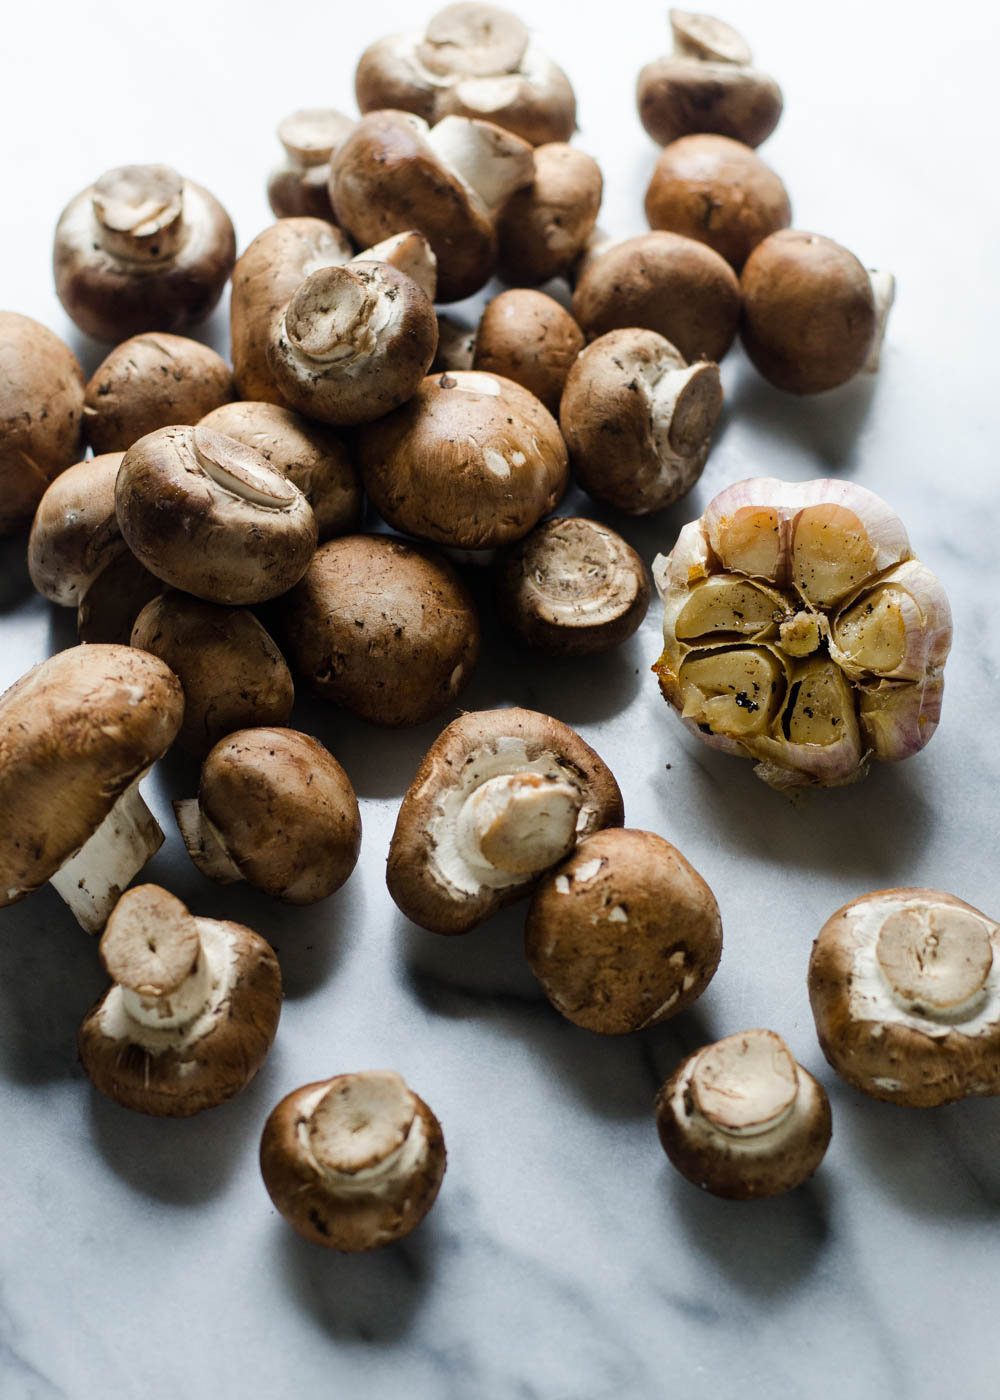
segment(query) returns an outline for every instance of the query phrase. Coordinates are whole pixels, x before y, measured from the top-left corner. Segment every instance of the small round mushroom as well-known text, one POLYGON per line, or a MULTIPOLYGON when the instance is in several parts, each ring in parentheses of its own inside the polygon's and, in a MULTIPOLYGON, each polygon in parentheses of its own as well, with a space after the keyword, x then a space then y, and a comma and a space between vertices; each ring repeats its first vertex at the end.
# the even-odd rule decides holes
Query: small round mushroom
POLYGON ((690 490, 700 476, 708 456, 712 433, 723 403, 718 365, 704 360, 688 365, 679 350, 660 335, 650 330, 622 329, 602 335, 585 349, 570 370, 560 404, 560 426, 569 451, 574 478, 589 495, 636 516, 668 507, 690 490))
POLYGON ((970 1096, 1000 1094, 1000 924, 952 894, 925 888, 895 888, 871 892, 841 907, 823 926, 813 947, 808 974, 809 996, 820 1044, 830 1065, 851 1086, 875 1098, 912 1107, 934 1107, 970 1096))
POLYGON ((387 263, 353 261, 349 264, 324 268, 312 274, 298 289, 283 312, 274 318, 267 348, 268 363, 278 389, 289 405, 311 418, 338 426, 355 426, 379 418, 413 396, 430 367, 437 344, 437 323, 432 303, 414 280, 387 263))
POLYGON ((650 228, 674 232, 707 243, 738 272, 754 248, 766 237, 791 223, 791 207, 785 187, 779 176, 746 145, 712 133, 684 136, 666 146, 658 159, 646 193, 645 209, 650 228))
POLYGON ((259 727, 232 732, 212 749, 203 764, 197 797, 172 803, 180 830, 193 862, 206 877, 225 884, 246 880, 257 889, 293 905, 309 905, 327 897, 343 885, 357 864, 361 841, 361 820, 357 800, 348 776, 320 741, 291 729, 259 727))
POLYGON ((434 1114, 396 1072, 383 1070, 338 1075, 297 1089, 280 1101, 266 1122, 260 1146, 260 1167, 266 1189, 278 1211, 301 1235, 315 1244, 345 1252, 360 1252, 393 1243, 413 1231, 430 1209, 438 1194, 447 1162, 441 1126, 434 1114))
POLYGON ((163 592, 165 586, 162 580, 149 572, 127 549, 110 560, 80 596, 77 609, 77 632, 80 643, 112 643, 128 646, 136 620, 146 604, 163 592))
POLYGON ((271 403, 242 401, 223 405, 205 416, 199 425, 233 439, 258 452, 274 468, 284 474, 301 490, 315 513, 319 541, 354 530, 359 523, 363 503, 360 479, 352 457, 342 439, 326 426, 311 422, 293 411, 271 403))
POLYGON ((419 537, 463 549, 489 549, 522 537, 561 500, 569 480, 566 447, 555 421, 536 397, 520 386, 497 375, 473 371, 426 377, 413 399, 359 433, 359 453, 364 486, 380 514, 393 527, 419 537))
POLYGON ((528 894, 540 876, 592 832, 624 821, 622 797, 613 775, 597 754, 569 726, 538 712, 510 708, 463 714, 443 731, 426 755, 400 807, 388 855, 387 882, 391 896, 402 912, 421 927, 440 934, 464 934, 504 907, 528 894))
POLYGON ((495 596, 502 621, 524 644, 556 656, 581 656, 607 651, 621 644, 637 630, 646 614, 651 592, 648 573, 639 555, 615 532, 594 520, 561 517, 542 522, 523 540, 506 550, 498 565, 495 596))
POLYGON ((823 1088, 794 1058, 782 1038, 770 1030, 754 1029, 733 1034, 688 1056, 660 1090, 656 1102, 656 1120, 661 1143, 672 1164, 692 1183, 719 1197, 738 1201, 778 1196, 802 1184, 817 1170, 829 1143, 832 1126, 829 1100, 823 1088))
POLYGON ((114 349, 95 372, 87 386, 84 413, 87 440, 96 453, 123 452, 148 433, 169 425, 194 424, 216 407, 235 399, 235 388, 231 372, 222 357, 208 347, 187 338, 161 333, 134 336, 114 349))
POLYGON ((315 515, 297 486, 252 449, 201 426, 165 427, 140 439, 126 453, 116 481, 116 508, 121 532, 135 557, 151 572, 169 584, 208 601, 231 604, 250 604, 273 598, 290 589, 304 573, 318 543, 315 515))
POLYGON ((330 158, 355 125, 355 119, 334 109, 310 108, 295 111, 280 122, 277 131, 286 154, 284 162, 270 173, 267 185, 268 200, 276 218, 295 217, 313 217, 333 222, 328 190, 330 158))
POLYGON ((589 262, 577 284, 572 303, 572 314, 590 340, 614 329, 637 327, 656 331, 672 342, 688 362, 703 359, 719 363, 733 342, 740 318, 740 285, 732 268, 721 256, 702 242, 669 232, 657 231, 612 244, 589 262))
POLYGON ((880 316, 872 276, 850 251, 827 237, 795 230, 783 230, 772 234, 756 247, 744 267, 741 282, 743 309, 740 335, 747 354, 760 373, 779 389, 802 395, 827 391, 852 379, 874 356, 885 318, 880 316))
POLYGON ((16 313, 0 311, 0 537, 13 534, 28 526, 49 483, 80 457, 84 396, 84 373, 70 349, 42 324, 16 313))
POLYGON ((564 862, 548 872, 533 895, 526 926, 526 953, 532 970, 555 1009, 576 1025, 601 1034, 624 1034, 656 1025, 686 1009, 701 995, 716 971, 722 951, 722 929, 718 906, 710 888, 679 851, 655 833, 622 828, 600 831, 580 842, 564 862))
POLYGON ((557 414, 562 390, 571 367, 585 344, 583 333, 566 310, 552 298, 534 290, 514 289, 500 294, 488 303, 481 318, 476 338, 473 368, 498 375, 519 384, 537 397, 553 415, 557 414))
POLYGON ((672 9, 669 13, 675 53, 649 62, 640 72, 637 85, 637 102, 641 122, 651 137, 662 145, 689 134, 706 132, 721 134, 755 148, 771 134, 780 119, 783 103, 781 89, 771 77, 752 66, 752 52, 738 31, 714 17, 672 9))
POLYGON ((163 834, 138 791, 139 782, 173 742, 182 721, 183 697, 180 682, 161 660, 131 648, 113 645, 88 645, 66 649, 31 669, 0 697, 0 810, 7 815, 0 825, 0 908, 17 902, 49 881, 87 932, 99 932, 122 891, 163 842, 163 834))
POLYGON ((503 278, 516 286, 532 285, 568 275, 595 226, 603 194, 603 178, 597 162, 584 152, 559 141, 537 147, 534 152, 534 175, 531 184, 515 192, 503 208, 497 222, 499 245, 498 266, 503 278))
POLYGON ((177 737, 181 749, 203 758, 222 737, 253 725, 282 725, 289 719, 294 701, 293 679, 277 645, 251 611, 208 603, 184 593, 168 590, 151 599, 138 614, 131 635, 131 645, 159 657, 177 675, 184 692, 184 719, 177 737))
POLYGON ((319 548, 305 576, 281 606, 292 663, 320 696, 341 705, 371 723, 393 727, 420 724, 452 703, 471 679, 481 646, 478 616, 470 594, 452 566, 434 552, 386 535, 357 535, 331 541, 319 548))
POLYGON ((72 200, 61 215, 56 229, 53 260, 57 294, 69 316, 81 329, 100 340, 117 343, 133 335, 151 331, 184 332, 209 315, 219 299, 235 263, 236 249, 233 225, 221 204, 206 190, 164 165, 133 165, 110 170, 72 200))
POLYGON ((240 1092, 257 1074, 273 1043, 280 1015, 282 992, 280 968, 272 949, 258 934, 240 924, 192 916, 181 901, 157 885, 142 885, 124 893, 111 914, 100 943, 101 958, 114 984, 83 1020, 78 1039, 80 1061, 95 1088, 125 1108, 160 1117, 185 1117, 216 1106, 240 1092))
POLYGON ((59 474, 46 490, 37 508, 28 543, 27 562, 34 589, 51 601, 62 606, 76 606, 95 579, 112 560, 128 551, 117 524, 114 501, 115 484, 123 453, 110 453, 77 463, 59 474))

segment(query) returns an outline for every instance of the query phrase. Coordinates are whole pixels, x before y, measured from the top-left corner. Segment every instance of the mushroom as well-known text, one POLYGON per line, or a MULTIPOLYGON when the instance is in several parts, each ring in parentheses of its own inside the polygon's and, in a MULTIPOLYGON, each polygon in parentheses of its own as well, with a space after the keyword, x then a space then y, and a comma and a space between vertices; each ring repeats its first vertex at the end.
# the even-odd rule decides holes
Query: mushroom
POLYGON ((417 230, 427 239, 437 259, 438 300, 448 302, 464 299, 482 287, 495 270, 497 243, 494 219, 513 192, 533 179, 532 147, 490 122, 450 116, 430 129, 424 120, 405 111, 374 111, 364 117, 336 153, 331 165, 330 194, 337 220, 360 245, 371 245, 405 230, 417 230))
POLYGON ((401 804, 388 855, 387 882, 392 899, 410 920, 437 934, 467 933, 502 908, 528 894, 540 876, 593 831, 624 822, 622 797, 615 779, 603 761, 571 728, 548 716, 521 708, 464 713, 444 730, 427 753, 401 804))
POLYGON ((274 318, 267 346, 268 363, 279 392, 291 407, 321 422, 351 427, 379 418, 413 396, 430 367, 437 344, 437 323, 432 304, 418 283, 386 262, 353 261, 349 264, 324 268, 312 274, 296 291, 286 308, 274 318))
POLYGON ((575 96, 566 74, 535 47, 523 22, 512 12, 491 4, 460 3, 447 6, 431 18, 424 33, 401 33, 376 41, 362 55, 355 74, 355 92, 360 111, 394 108, 412 112, 433 123, 449 115, 486 118, 534 144, 569 140, 575 129, 575 96))
POLYGON ((53 259, 56 291, 67 313, 82 330, 100 340, 117 343, 133 335, 151 331, 183 332, 208 316, 219 299, 236 260, 234 226, 220 203, 206 190, 164 165, 133 165, 111 170, 74 198, 64 210, 56 228, 53 259))
POLYGON ((722 928, 718 906, 710 888, 679 851, 655 833, 616 828, 597 832, 579 843, 567 858, 544 876, 533 896, 526 923, 525 944, 529 965, 553 1006, 572 1023, 600 1034, 623 1034, 654 1026, 686 1009, 702 994, 717 969, 722 949, 722 928))
POLYGON ((278 124, 278 136, 286 152, 284 162, 270 173, 267 184, 268 199, 275 218, 296 217, 313 217, 333 222, 333 215, 328 192, 330 157, 355 125, 355 119, 334 109, 311 108, 296 110, 278 124))
POLYGON ((392 727, 420 724, 454 702, 471 678, 479 654, 480 628, 472 597, 452 566, 432 551, 386 535, 356 535, 333 540, 319 548, 304 577, 281 606, 292 663, 322 698, 338 703, 369 722, 392 727))
POLYGON ((115 481, 124 453, 111 453, 83 461, 66 469, 50 484, 38 505, 28 541, 27 560, 32 583, 38 592, 60 606, 76 606, 95 579, 112 560, 128 551, 119 529, 114 504, 115 481))
POLYGON ((358 441, 363 483, 377 510, 392 527, 443 544, 470 549, 488 549, 522 537, 559 502, 568 484, 567 450, 555 420, 529 391, 499 376, 476 371, 428 376, 412 399, 381 420, 362 429, 358 441))
POLYGON ((38 322, 16 313, 0 311, 0 537, 13 534, 28 526, 49 483, 80 457, 84 398, 84 372, 70 349, 54 334, 38 322))
POLYGON ((394 1071, 376 1070, 339 1075, 295 1089, 274 1108, 265 1125, 260 1146, 260 1167, 266 1189, 277 1210, 302 1236, 314 1243, 345 1252, 360 1252, 395 1242, 414 1230, 437 1199, 447 1159, 440 1124, 431 1110, 394 1071))
POLYGON ((183 697, 179 681, 158 658, 121 646, 87 645, 66 649, 34 667, 0 697, 0 810, 8 815, 0 825, 0 908, 17 902, 49 881, 87 932, 99 932, 122 891, 163 842, 163 834, 138 792, 138 783, 173 742, 182 721, 183 697))
POLYGON ((279 964, 269 945, 249 928, 236 923, 192 916, 181 901, 157 885, 142 885, 126 892, 114 907, 100 942, 101 959, 114 984, 84 1018, 78 1037, 80 1061, 95 1088, 125 1108, 160 1117, 185 1117, 216 1106, 240 1092, 256 1076, 274 1041, 281 1009, 282 988, 279 964))
POLYGON ((291 410, 271 403, 242 401, 223 405, 205 416, 199 426, 234 439, 257 452, 275 469, 283 473, 301 490, 315 513, 319 541, 353 530, 359 523, 363 503, 360 479, 351 454, 341 438, 326 426, 311 422, 291 410))
POLYGON ((197 798, 174 801, 174 811, 189 854, 203 875, 225 885, 244 880, 266 893, 293 905, 309 905, 329 896, 345 883, 357 863, 361 841, 361 821, 357 800, 348 776, 320 741, 290 729, 262 727, 238 730, 216 744, 203 763, 197 798))
POLYGON ((77 611, 77 632, 80 643, 115 643, 128 646, 136 619, 148 602, 163 592, 165 584, 152 574, 125 548, 123 552, 114 556, 93 580, 79 599, 77 611))
POLYGON ((235 388, 231 372, 222 357, 208 347, 187 338, 161 333, 134 336, 115 348, 99 367, 87 385, 84 412, 86 438, 96 453, 124 452, 147 433, 172 425, 195 424, 213 409, 235 398, 235 388))
POLYGON ((767 236, 790 225, 791 208, 783 180, 747 146, 722 135, 694 134, 669 143, 658 158, 645 198, 645 213, 652 229, 671 231, 704 242, 722 256, 738 273, 755 247, 767 236))
POLYGON ((595 226, 603 192, 603 180, 599 165, 591 156, 565 143, 553 142, 535 148, 533 182, 511 195, 496 221, 499 244, 498 266, 502 277, 516 286, 534 285, 556 277, 567 277, 595 226))
POLYGON ((498 375, 519 384, 537 397, 552 414, 556 415, 566 376, 585 343, 583 333, 566 310, 552 298, 534 290, 514 289, 500 294, 488 303, 479 322, 472 368, 498 375))
POLYGON ((576 482, 593 497, 638 516, 670 506, 694 486, 707 460, 713 430, 722 406, 722 388, 717 364, 702 360, 689 365, 676 347, 653 330, 621 329, 600 336, 583 351, 568 374, 559 409, 560 424, 576 482))
POLYGON ((502 621, 524 644, 556 656, 581 656, 607 651, 621 644, 637 630, 646 614, 651 591, 648 573, 639 555, 613 530, 592 520, 561 516, 544 522, 502 555, 496 571, 496 600, 502 621))
POLYGON ((890 274, 868 272, 853 254, 832 240, 819 235, 787 229, 772 234, 757 246, 745 265, 741 279, 743 310, 740 333, 745 351, 759 372, 778 388, 800 395, 823 392, 847 382, 863 369, 877 367, 878 352, 895 286, 890 274))
POLYGON ((824 924, 813 947, 808 974, 809 996, 821 1048, 834 1070, 853 1087, 877 1099, 913 1107, 932 1107, 975 1095, 1000 1095, 1000 924, 950 893, 924 888, 897 888, 873 891, 844 905, 824 924))
POLYGON ((572 313, 590 340, 614 329, 637 327, 656 331, 670 341, 689 362, 701 359, 719 362, 733 342, 739 321, 740 285, 732 268, 719 254, 702 242, 673 233, 656 231, 612 244, 589 261, 580 277, 572 301, 572 313))
POLYGON ((756 148, 776 127, 784 105, 781 90, 774 79, 752 66, 752 52, 738 31, 715 17, 672 9, 669 13, 675 53, 649 62, 640 72, 637 85, 637 102, 641 122, 651 137, 662 145, 689 134, 707 132, 724 135, 756 148))
POLYGON ((116 481, 116 508, 121 532, 135 557, 151 572, 169 584, 211 602, 247 605, 273 598, 291 588, 304 573, 317 545, 317 527, 313 512, 297 487, 252 449, 203 427, 176 426, 163 428, 140 439, 126 453, 116 481))
POLYGON ((915 754, 932 736, 940 715, 944 666, 951 644, 951 617, 946 596, 934 574, 914 558, 903 523, 879 497, 856 484, 831 478, 796 484, 761 478, 735 484, 714 498, 700 519, 684 527, 671 554, 654 560, 653 577, 664 603, 664 650, 654 666, 663 695, 689 729, 710 746, 755 759, 757 775, 776 789, 808 784, 839 786, 865 776, 870 759, 896 760, 915 754))
POLYGON ((755 1029, 733 1034, 688 1056, 660 1090, 655 1104, 659 1138, 670 1161, 689 1181, 716 1196, 738 1201, 778 1196, 804 1183, 817 1169, 829 1143, 832 1127, 829 1100, 823 1088, 794 1058, 784 1040, 772 1030, 755 1029))
POLYGON ((162 592, 141 608, 131 633, 131 645, 159 657, 177 676, 184 692, 184 719, 177 737, 180 747, 201 759, 224 736, 252 725, 282 725, 289 719, 294 701, 293 681, 286 662, 272 638, 250 610, 217 605, 171 590, 162 592))

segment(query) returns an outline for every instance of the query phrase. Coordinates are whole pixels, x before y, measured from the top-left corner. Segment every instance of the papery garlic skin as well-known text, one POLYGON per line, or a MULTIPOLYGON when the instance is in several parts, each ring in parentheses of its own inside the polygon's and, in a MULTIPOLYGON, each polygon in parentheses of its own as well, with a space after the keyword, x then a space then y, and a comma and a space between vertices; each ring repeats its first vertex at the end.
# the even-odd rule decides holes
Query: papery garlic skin
POLYGON ((913 556, 904 525, 884 501, 860 485, 832 478, 796 484, 758 477, 735 484, 716 496, 699 519, 683 527, 672 554, 656 558, 652 572, 664 606, 664 651, 654 667, 663 695, 688 727, 710 746, 756 759, 758 776, 775 788, 843 785, 863 777, 872 757, 891 760, 910 756, 925 745, 939 722, 944 670, 952 636, 950 608, 939 580, 913 556))

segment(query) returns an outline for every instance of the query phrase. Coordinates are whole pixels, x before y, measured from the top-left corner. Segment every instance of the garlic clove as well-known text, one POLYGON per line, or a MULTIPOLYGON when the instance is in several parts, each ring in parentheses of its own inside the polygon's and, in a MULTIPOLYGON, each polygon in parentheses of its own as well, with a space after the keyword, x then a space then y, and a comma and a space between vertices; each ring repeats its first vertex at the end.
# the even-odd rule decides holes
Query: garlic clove
POLYGON ((873 685, 859 687, 859 725, 867 747, 879 760, 894 761, 911 756, 923 748, 933 734, 940 720, 944 677, 932 675, 914 682, 897 682, 885 680, 873 685))
POLYGON ((782 596, 739 575, 719 574, 694 587, 686 599, 679 597, 681 606, 674 622, 673 631, 676 638, 687 641, 695 641, 715 633, 729 633, 757 639, 775 633, 779 619, 786 610, 786 603, 782 596))
POLYGON ((877 582, 845 602, 831 625, 830 653, 850 678, 860 680, 874 675, 891 679, 915 680, 944 665, 952 640, 951 612, 944 589, 932 571, 916 560, 907 560, 879 578, 877 582))
POLYGON ((780 660, 770 648, 762 647, 736 647, 694 653, 682 663, 679 673, 680 688, 683 699, 682 717, 734 738, 765 733, 778 716, 785 693, 785 672, 780 660))

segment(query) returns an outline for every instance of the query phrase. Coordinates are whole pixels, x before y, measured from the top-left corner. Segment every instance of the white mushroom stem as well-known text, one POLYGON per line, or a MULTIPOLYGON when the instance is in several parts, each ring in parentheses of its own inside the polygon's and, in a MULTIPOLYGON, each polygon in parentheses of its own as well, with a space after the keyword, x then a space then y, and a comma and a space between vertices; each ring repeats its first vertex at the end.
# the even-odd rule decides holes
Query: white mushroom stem
POLYGON ((695 1058, 690 1075, 690 1090, 696 1110, 717 1131, 728 1137, 744 1138, 755 1137, 779 1127, 791 1115, 798 1093, 798 1071, 796 1063, 781 1039, 773 1032, 758 1030, 731 1036, 705 1049, 695 1058))
POLYGON ((173 808, 182 837, 191 859, 200 872, 207 878, 219 883, 227 884, 236 883, 245 878, 229 855, 219 832, 204 814, 197 798, 173 801, 173 808))
POLYGON ((369 1071, 337 1077, 331 1085, 323 1084, 301 1104, 297 1132, 301 1151, 336 1192, 375 1194, 390 1191, 419 1171, 427 1155, 428 1145, 422 1117, 418 1112, 415 1098, 399 1075, 391 1071, 369 1071))
POLYGON ((331 369, 346 367, 359 358, 370 358, 377 350, 380 334, 395 316, 394 298, 383 284, 371 275, 371 264, 364 264, 366 275, 347 265, 324 268, 312 274, 296 291, 284 313, 283 326, 294 359, 305 377, 316 374, 316 364, 331 369))
POLYGON ((207 428, 195 427, 191 439, 194 460, 199 468, 217 485, 231 494, 258 506, 278 510, 292 506, 300 497, 296 487, 254 450, 207 428))
POLYGON ((437 259, 427 240, 415 230, 396 234, 358 253, 350 262, 383 262, 388 263, 417 283, 431 302, 435 301, 437 286, 437 259))
POLYGON ((667 368, 649 384, 652 434, 657 454, 662 460, 671 461, 696 457, 706 445, 718 415, 720 396, 718 366, 705 362, 700 362, 690 366, 667 368))
POLYGON ((517 69, 528 46, 529 32, 518 16, 498 6, 466 3, 449 5, 431 18, 419 49, 419 60, 432 72, 440 76, 464 75, 479 76, 512 72, 517 69))
POLYGON ((960 907, 944 904, 916 906, 894 910, 887 915, 877 935, 876 956, 896 1002, 908 1012, 917 1012, 935 1019, 964 1019, 980 1004, 994 960, 989 928, 981 918, 960 907))
POLYGON ((302 167, 328 165, 333 152, 345 139, 356 124, 354 119, 334 109, 313 108, 298 110, 282 120, 277 128, 278 136, 289 157, 302 167))
POLYGON ((174 170, 161 165, 123 167, 108 172, 95 183, 92 199, 98 241, 105 250, 116 257, 132 261, 159 262, 173 258, 183 242, 183 180, 174 170))
POLYGON ((875 301, 876 317, 876 328, 872 346, 867 359, 863 366, 863 371, 873 373, 878 370, 888 316, 895 299, 895 280, 893 275, 885 270, 868 269, 875 301))
POLYGON ((729 63, 746 66, 752 62, 752 51, 742 36, 728 24, 709 15, 671 9, 669 14, 675 55, 704 62, 729 63))
POLYGON ((513 773, 491 778, 475 790, 465 803, 459 816, 456 843, 459 854, 472 866, 484 866, 510 874, 525 875, 541 872, 554 864, 572 849, 576 840, 576 824, 581 802, 581 792, 567 782, 533 773, 513 773))
POLYGON ((515 191, 532 183, 534 176, 533 150, 528 143, 492 124, 457 116, 442 118, 427 134, 426 141, 439 159, 464 181, 483 201, 491 215, 499 211, 515 191))
POLYGON ((163 843, 163 833, 139 792, 137 779, 117 801, 107 816, 85 844, 49 879, 85 931, 95 934, 100 932, 123 891, 163 843))

